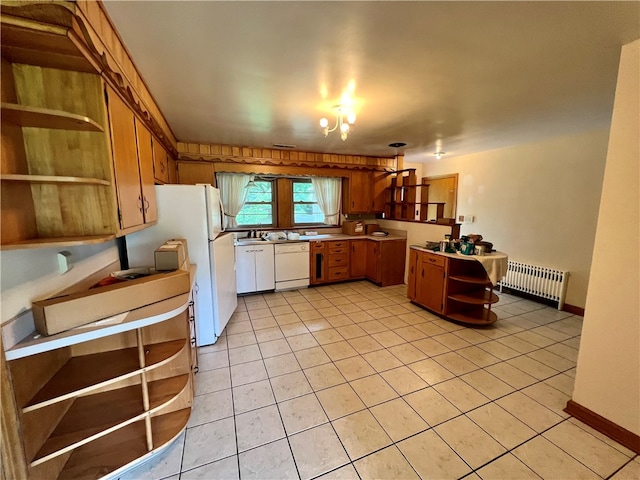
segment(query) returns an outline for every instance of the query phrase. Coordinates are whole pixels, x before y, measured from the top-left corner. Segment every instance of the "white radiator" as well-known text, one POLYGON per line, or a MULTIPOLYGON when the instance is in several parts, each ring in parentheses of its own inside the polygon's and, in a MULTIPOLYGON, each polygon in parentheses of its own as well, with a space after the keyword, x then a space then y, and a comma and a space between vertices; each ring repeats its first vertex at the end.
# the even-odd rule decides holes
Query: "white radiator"
POLYGON ((532 295, 558 302, 558 310, 562 310, 564 304, 569 274, 569 272, 545 267, 528 264, 509 260, 506 274, 500 282, 500 292, 505 287, 532 295))

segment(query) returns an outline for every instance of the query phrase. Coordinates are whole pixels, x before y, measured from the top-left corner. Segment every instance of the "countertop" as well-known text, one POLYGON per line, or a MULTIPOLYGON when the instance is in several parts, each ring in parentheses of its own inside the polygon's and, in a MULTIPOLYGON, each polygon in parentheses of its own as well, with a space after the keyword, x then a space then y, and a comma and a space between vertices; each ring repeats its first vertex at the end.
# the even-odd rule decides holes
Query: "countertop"
POLYGON ((234 245, 276 244, 280 244, 301 242, 322 241, 361 239, 366 239, 375 241, 406 240, 406 237, 395 235, 382 236, 364 235, 329 234, 321 234, 317 235, 301 235, 299 240, 265 240, 250 238, 246 238, 238 239, 234 245))
POLYGON ((422 245, 411 245, 410 248, 446 257, 471 261, 474 260, 480 262, 485 269, 493 285, 503 278, 507 271, 508 257, 506 253, 498 251, 494 251, 481 256, 475 255, 465 255, 458 253, 449 253, 431 250, 422 245))

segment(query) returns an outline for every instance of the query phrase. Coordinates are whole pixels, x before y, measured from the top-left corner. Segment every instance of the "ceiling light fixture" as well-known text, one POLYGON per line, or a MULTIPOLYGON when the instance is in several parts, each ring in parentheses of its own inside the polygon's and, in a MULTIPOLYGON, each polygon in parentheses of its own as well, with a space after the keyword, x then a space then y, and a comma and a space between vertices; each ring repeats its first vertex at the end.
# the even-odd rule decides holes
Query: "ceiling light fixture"
POLYGON ((350 126, 354 125, 357 116, 346 106, 342 104, 332 106, 335 112, 336 118, 336 123, 334 127, 330 129, 328 128, 329 122, 327 118, 322 118, 320 121, 320 125, 323 130, 323 133, 325 137, 330 133, 338 129, 339 128, 342 141, 346 141, 350 130, 350 126))
POLYGON ((438 151, 433 154, 436 158, 437 159, 439 160, 447 153, 442 151, 438 151))

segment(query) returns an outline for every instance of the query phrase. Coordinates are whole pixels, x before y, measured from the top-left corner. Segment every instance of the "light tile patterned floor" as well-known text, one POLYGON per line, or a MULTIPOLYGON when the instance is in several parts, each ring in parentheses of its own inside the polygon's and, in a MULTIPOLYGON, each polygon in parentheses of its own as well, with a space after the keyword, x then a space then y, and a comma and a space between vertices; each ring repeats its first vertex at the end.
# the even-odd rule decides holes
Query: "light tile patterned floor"
POLYGON ((196 377, 197 396, 188 429, 165 453, 123 475, 121 479, 358 479, 462 479, 640 479, 640 461, 637 455, 562 412, 572 392, 582 319, 535 302, 504 294, 494 309, 500 320, 490 327, 468 327, 443 320, 408 302, 405 286, 379 288, 365 281, 295 291, 240 297, 238 309, 217 344, 199 349, 200 371, 196 377))

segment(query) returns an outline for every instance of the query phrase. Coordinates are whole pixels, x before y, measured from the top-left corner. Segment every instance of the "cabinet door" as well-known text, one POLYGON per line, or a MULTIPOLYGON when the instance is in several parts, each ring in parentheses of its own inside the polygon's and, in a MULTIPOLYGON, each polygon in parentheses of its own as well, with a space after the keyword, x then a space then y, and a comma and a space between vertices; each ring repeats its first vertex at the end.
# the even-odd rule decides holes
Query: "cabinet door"
POLYGON ((168 157, 167 152, 162 143, 154 138, 152 139, 153 147, 153 170, 155 179, 160 182, 165 183, 169 183, 169 178, 168 157))
POLYGON ((255 256, 255 273, 256 291, 271 290, 275 288, 275 275, 274 252, 274 244, 265 244, 267 245, 254 246, 255 256))
POLYGON ((149 131, 139 120, 135 119, 137 147, 140 173, 144 220, 145 223, 151 223, 157 221, 157 211, 153 165, 152 137, 149 131))
POLYGON ((168 171, 168 180, 170 184, 176 184, 178 183, 178 179, 177 174, 178 176, 177 167, 177 163, 168 153, 167 157, 168 171))
POLYGON ((417 277, 416 273, 418 268, 418 261, 420 254, 415 250, 411 249, 409 256, 409 264, 408 283, 407 296, 410 300, 415 301, 416 299, 416 287, 417 277))
POLYGON ((387 187, 389 187, 390 179, 389 174, 382 172, 372 172, 371 176, 372 178, 372 212, 381 213, 385 211, 386 202, 388 201, 388 192, 387 187))
POLYGON ((310 271, 311 273, 310 284, 318 284, 323 283, 327 280, 326 271, 326 265, 325 261, 326 257, 326 242, 314 241, 316 242, 311 242, 310 271))
POLYGON ((235 246, 236 264, 236 274, 237 292, 240 293, 256 292, 256 268, 254 246, 248 245, 246 246, 235 246))
POLYGON ((367 246, 368 240, 350 240, 350 278, 365 278, 367 271, 367 246))
POLYGON ((372 180, 371 173, 367 171, 354 171, 350 173, 350 178, 343 182, 343 209, 344 213, 370 213, 373 209, 371 192, 372 188, 372 180))
POLYGON ((432 264, 426 259, 427 255, 423 255, 423 259, 420 263, 417 281, 416 296, 416 302, 438 313, 443 313, 443 297, 445 277, 445 268, 432 264))
POLYGON ((212 164, 203 162, 202 163, 192 162, 178 162, 178 182, 181 184, 193 184, 206 183, 214 185, 214 170, 212 164))
POLYGON ((379 256, 379 242, 373 241, 368 241, 367 246, 366 263, 367 261, 366 270, 366 277, 375 283, 379 283, 380 280, 379 275, 379 265, 380 261, 379 256))
POLYGON ((121 230, 144 224, 143 205, 136 141, 135 120, 134 114, 113 90, 107 87, 108 103, 113 159, 121 230))
POLYGON ((379 282, 380 286, 385 286, 403 284, 404 280, 406 252, 406 240, 389 240, 380 242, 379 249, 380 249, 379 260, 380 264, 379 269, 379 282))

